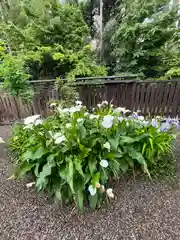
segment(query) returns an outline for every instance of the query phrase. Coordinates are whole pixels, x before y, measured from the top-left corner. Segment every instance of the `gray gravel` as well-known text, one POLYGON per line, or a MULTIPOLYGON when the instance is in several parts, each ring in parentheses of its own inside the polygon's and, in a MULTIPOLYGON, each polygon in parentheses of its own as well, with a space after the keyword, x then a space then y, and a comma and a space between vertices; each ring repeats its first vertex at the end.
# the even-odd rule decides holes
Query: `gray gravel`
MULTIPOLYGON (((26 188, 27 180, 18 181, 6 180, 12 172, 12 165, 8 162, 5 149, 5 146, 1 146, 0 153, 0 240, 93 240, 117 240, 121 239, 134 240, 140 239, 149 240, 158 240, 162 239, 175 240, 180 240, 180 188, 178 184, 171 186, 166 183, 152 183, 138 178, 136 182, 123 180, 115 186, 116 198, 108 206, 104 206, 101 210, 94 212, 87 211, 83 214, 79 214, 73 206, 65 207, 61 208, 59 204, 55 203, 44 194, 37 195, 33 188, 29 189, 26 188)), ((10 135, 9 127, 0 127, 0 135, 6 138, 10 135)))

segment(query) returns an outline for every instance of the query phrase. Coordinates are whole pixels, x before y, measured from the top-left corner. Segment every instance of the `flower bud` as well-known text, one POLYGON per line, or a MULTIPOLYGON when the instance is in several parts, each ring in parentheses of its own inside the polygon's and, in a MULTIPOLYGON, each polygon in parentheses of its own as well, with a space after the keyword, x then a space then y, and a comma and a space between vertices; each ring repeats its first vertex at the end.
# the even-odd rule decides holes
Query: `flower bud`
POLYGON ((96 183, 96 188, 100 188, 101 187, 100 183, 96 183))
POLYGON ((100 193, 104 193, 105 192, 105 188, 104 185, 101 185, 100 188, 100 193))

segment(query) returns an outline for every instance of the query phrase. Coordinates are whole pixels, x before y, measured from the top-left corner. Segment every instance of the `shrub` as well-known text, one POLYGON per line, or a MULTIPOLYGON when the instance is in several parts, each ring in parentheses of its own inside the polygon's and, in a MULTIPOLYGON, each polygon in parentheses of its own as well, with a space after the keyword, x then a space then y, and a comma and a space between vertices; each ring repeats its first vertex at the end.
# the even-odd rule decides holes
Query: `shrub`
POLYGON ((77 101, 75 106, 68 108, 57 107, 56 111, 53 116, 42 121, 38 115, 26 118, 23 123, 15 127, 13 134, 10 140, 10 149, 17 154, 16 166, 17 165, 15 176, 20 177, 29 172, 35 176, 36 182, 36 187, 38 191, 43 190, 47 191, 61 201, 66 203, 74 201, 77 207, 82 210, 85 203, 89 203, 92 208, 98 206, 105 197, 113 198, 114 194, 110 185, 112 177, 116 179, 123 173, 127 172, 128 169, 140 168, 150 177, 148 167, 153 165, 160 157, 171 152, 172 132, 174 127, 179 127, 179 122, 175 119, 169 119, 162 123, 160 118, 148 119, 144 119, 144 117, 123 108, 114 108, 105 101, 90 112, 77 101))

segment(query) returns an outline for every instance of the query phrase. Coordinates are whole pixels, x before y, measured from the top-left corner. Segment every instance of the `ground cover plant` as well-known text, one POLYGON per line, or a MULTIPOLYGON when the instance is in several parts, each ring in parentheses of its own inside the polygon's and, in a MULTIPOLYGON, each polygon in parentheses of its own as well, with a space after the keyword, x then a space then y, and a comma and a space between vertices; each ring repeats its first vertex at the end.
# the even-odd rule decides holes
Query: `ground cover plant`
POLYGON ((111 179, 117 179, 130 169, 141 169, 145 174, 151 178, 149 168, 153 168, 154 164, 166 155, 171 154, 174 128, 179 128, 179 123, 177 119, 163 119, 159 117, 155 118, 145 118, 136 112, 132 112, 124 108, 117 108, 105 101, 89 112, 83 104, 78 100, 72 107, 64 108, 56 103, 50 103, 54 110, 54 114, 46 119, 41 119, 39 115, 31 116, 25 119, 23 123, 15 126, 10 141, 10 150, 16 154, 16 169, 15 174, 16 178, 24 176, 28 172, 32 173, 36 180, 28 186, 35 184, 37 191, 45 190, 51 195, 58 199, 63 203, 75 202, 78 209, 83 210, 84 205, 88 204, 93 209, 99 206, 103 200, 115 197, 111 184, 111 179))

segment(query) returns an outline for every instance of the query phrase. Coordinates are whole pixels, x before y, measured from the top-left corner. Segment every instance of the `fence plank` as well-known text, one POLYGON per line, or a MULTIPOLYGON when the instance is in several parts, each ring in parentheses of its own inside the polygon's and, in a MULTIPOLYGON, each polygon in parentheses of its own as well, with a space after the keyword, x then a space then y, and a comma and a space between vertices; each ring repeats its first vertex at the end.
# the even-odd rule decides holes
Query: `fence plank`
MULTIPOLYGON (((103 84, 88 83, 83 84, 81 83, 76 86, 79 92, 80 98, 85 105, 89 108, 93 107, 104 100, 113 101, 114 106, 122 106, 134 111, 141 110, 144 115, 163 115, 175 117, 180 115, 180 81, 148 81, 139 82, 141 81, 120 81, 118 80, 114 81, 109 79, 103 84)), ((48 102, 52 99, 59 99, 61 94, 60 94, 58 89, 53 86, 55 85, 48 82, 43 83, 43 80, 42 83, 33 83, 35 94, 31 103, 26 104, 16 97, 12 97, 1 91, 0 96, 0 122, 9 121, 15 121, 31 115, 40 114, 45 117, 49 113, 48 102)))

